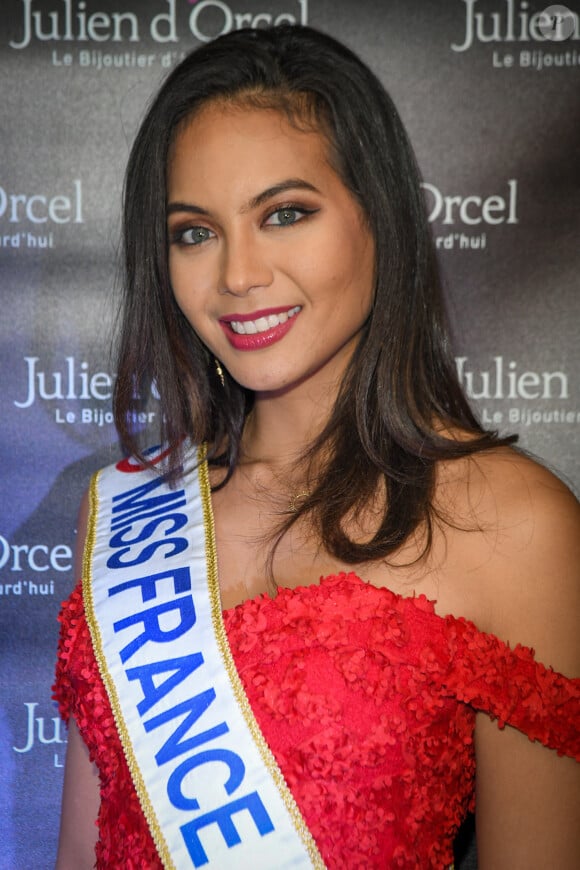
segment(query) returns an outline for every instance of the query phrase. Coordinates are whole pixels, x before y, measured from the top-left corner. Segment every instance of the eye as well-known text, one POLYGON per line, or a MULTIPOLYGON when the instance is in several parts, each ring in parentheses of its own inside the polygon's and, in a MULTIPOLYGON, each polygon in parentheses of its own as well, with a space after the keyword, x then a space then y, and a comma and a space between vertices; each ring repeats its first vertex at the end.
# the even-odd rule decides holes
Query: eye
POLYGON ((214 234, 211 230, 206 227, 200 226, 191 226, 186 229, 177 229, 172 234, 172 242, 185 246, 197 246, 212 238, 214 234))
POLYGON ((271 212, 265 221, 265 225, 270 226, 277 226, 282 227, 291 225, 300 221, 309 215, 314 213, 316 209, 308 209, 301 207, 289 205, 271 212))

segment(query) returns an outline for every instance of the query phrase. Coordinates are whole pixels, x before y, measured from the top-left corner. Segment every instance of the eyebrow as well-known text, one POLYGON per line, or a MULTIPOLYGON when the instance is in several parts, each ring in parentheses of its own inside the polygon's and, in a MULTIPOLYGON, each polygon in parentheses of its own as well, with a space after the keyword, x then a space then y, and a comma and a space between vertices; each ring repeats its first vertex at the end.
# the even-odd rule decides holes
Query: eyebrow
MULTIPOLYGON (((246 213, 258 207, 271 198, 290 189, 306 190, 317 193, 321 193, 316 187, 303 179, 295 178, 290 178, 282 181, 268 188, 253 198, 242 207, 242 213, 246 213)), ((177 201, 169 204, 167 208, 167 214, 168 216, 176 212, 183 212, 194 213, 204 215, 210 215, 209 211, 201 206, 177 201)))

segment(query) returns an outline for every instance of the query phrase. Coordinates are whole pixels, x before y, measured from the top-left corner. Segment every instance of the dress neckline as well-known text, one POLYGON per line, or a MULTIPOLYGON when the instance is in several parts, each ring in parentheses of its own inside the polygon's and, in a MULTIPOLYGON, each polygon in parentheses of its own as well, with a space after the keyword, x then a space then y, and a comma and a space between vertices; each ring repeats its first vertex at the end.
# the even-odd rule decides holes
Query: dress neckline
MULTIPOLYGON (((519 650, 528 653, 536 666, 553 671, 552 667, 537 661, 532 647, 520 643, 502 639, 492 631, 480 629, 474 621, 463 615, 458 616, 452 613, 440 614, 435 609, 437 599, 429 599, 425 594, 407 595, 395 592, 386 586, 378 586, 364 580, 354 572, 332 574, 321 576, 318 582, 294 587, 279 586, 277 594, 273 596, 266 592, 248 598, 232 607, 222 609, 213 509, 209 479, 209 470, 205 446, 201 445, 197 451, 198 478, 202 507, 207 570, 209 582, 214 591, 214 606, 221 616, 222 626, 225 633, 224 617, 230 618, 234 614, 255 605, 272 607, 282 594, 282 601, 298 598, 310 590, 318 590, 334 583, 353 583, 360 589, 372 589, 375 595, 388 597, 394 607, 411 607, 416 613, 428 616, 441 626, 448 626, 452 624, 462 624, 470 630, 510 651, 519 650)), ((565 677, 567 679, 580 679, 565 677)))
POLYGON ((256 604, 266 606, 273 604, 280 598, 285 599, 299 598, 313 590, 318 590, 333 586, 346 586, 351 585, 366 590, 373 590, 377 595, 390 599, 393 604, 409 602, 411 604, 416 604, 421 611, 430 613, 439 619, 443 620, 447 618, 438 615, 434 608, 435 602, 429 599, 423 594, 406 596, 392 591, 387 587, 378 586, 362 579, 356 572, 340 572, 321 576, 317 582, 299 585, 295 587, 279 586, 276 595, 272 595, 267 592, 260 593, 228 608, 222 608, 222 614, 227 615, 241 611, 248 606, 256 604))

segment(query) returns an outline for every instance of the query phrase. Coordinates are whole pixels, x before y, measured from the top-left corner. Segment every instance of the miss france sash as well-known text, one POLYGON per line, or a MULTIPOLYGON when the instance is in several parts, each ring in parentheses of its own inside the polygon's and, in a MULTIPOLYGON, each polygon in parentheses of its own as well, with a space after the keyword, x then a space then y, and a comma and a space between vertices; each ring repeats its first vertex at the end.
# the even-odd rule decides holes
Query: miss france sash
MULTIPOLYGON (((251 868, 255 870, 324 868, 323 861, 253 715, 232 658, 222 620, 208 473, 203 451, 190 451, 185 475, 174 489, 169 487, 164 477, 127 459, 96 474, 91 485, 91 511, 83 577, 85 607, 96 658, 109 697, 132 778, 164 868, 251 868)), ((162 464, 165 453, 150 451, 153 462, 162 464)))

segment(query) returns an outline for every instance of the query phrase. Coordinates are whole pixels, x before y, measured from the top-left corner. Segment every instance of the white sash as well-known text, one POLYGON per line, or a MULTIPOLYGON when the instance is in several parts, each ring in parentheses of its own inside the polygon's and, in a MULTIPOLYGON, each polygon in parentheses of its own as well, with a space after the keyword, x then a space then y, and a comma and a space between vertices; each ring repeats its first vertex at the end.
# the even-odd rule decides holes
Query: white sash
MULTIPOLYGON (((221 613, 208 472, 202 451, 198 451, 198 468, 192 450, 185 477, 171 489, 160 476, 127 460, 98 472, 91 485, 91 515, 83 574, 85 606, 97 661, 111 704, 133 781, 164 868, 248 868, 266 870, 289 868, 325 868, 318 850, 254 718, 231 656, 221 613)), ((163 454, 156 455, 155 462, 163 462, 163 454)))

